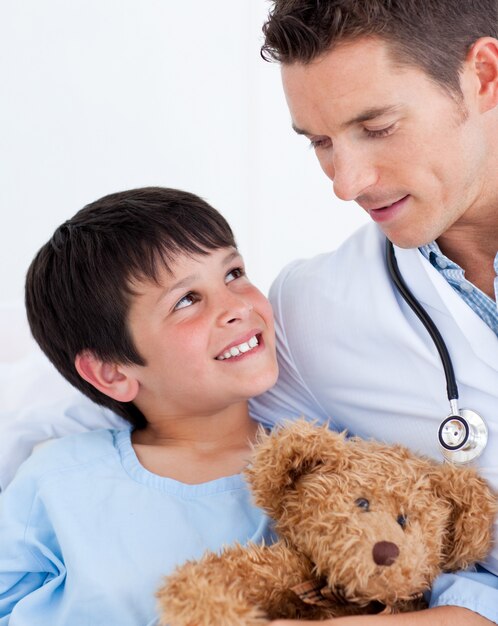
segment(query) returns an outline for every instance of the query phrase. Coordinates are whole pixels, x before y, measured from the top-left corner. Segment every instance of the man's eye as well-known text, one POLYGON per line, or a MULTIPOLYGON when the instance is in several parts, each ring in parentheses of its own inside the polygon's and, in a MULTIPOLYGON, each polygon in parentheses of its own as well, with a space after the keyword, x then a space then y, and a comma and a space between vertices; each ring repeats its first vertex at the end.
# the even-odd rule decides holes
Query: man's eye
POLYGON ((232 269, 227 273, 225 278, 225 282, 228 283, 232 281, 245 275, 245 271, 242 267, 238 267, 232 269))
POLYGON ((380 138, 385 137, 389 135, 393 132, 395 128, 395 124, 393 124, 385 128, 376 130, 372 130, 365 128, 365 132, 369 138, 380 138))
POLYGON ((332 145, 331 140, 327 137, 314 137, 310 138, 310 148, 313 149, 326 148, 332 145))
POLYGON ((194 293, 189 293, 184 296, 175 304, 174 309, 174 310, 178 310, 190 306, 196 302, 197 298, 194 293))

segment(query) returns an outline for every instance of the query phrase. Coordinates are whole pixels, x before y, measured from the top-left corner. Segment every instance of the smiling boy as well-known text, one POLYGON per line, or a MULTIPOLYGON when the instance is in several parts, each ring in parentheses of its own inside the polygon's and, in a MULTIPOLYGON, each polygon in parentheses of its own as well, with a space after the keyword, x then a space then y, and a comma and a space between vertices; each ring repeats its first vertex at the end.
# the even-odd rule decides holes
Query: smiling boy
POLYGON ((57 229, 50 241, 41 248, 29 269, 26 286, 26 303, 33 336, 62 374, 89 397, 129 420, 131 428, 94 431, 49 442, 31 456, 2 495, 0 503, 0 624, 22 626, 86 626, 96 624, 143 626, 156 622, 155 593, 163 576, 184 560, 200 556, 206 548, 218 550, 224 542, 271 539, 266 517, 253 506, 240 472, 246 464, 257 427, 247 411, 248 398, 269 388, 277 377, 272 314, 268 301, 248 280, 231 231, 225 220, 203 200, 185 192, 160 188, 144 188, 111 195, 90 204, 57 229))

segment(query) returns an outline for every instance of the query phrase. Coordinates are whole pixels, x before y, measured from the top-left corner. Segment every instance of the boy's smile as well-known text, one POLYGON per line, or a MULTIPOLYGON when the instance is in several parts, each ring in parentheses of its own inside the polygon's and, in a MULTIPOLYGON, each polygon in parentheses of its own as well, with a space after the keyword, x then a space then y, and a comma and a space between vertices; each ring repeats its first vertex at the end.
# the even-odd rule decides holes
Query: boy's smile
POLYGON ((250 333, 248 339, 245 338, 240 341, 236 341, 222 349, 221 353, 215 358, 218 360, 223 360, 234 359, 242 356, 248 352, 253 351, 261 345, 260 342, 263 339, 259 333, 255 332, 254 334, 250 333))
POLYGON ((134 402, 149 420, 159 417, 211 414, 263 392, 273 385, 277 376, 273 319, 270 303, 250 282, 245 274, 243 259, 234 248, 221 248, 206 253, 189 256, 182 254, 171 264, 171 273, 164 267, 158 267, 158 283, 146 281, 132 282, 131 287, 133 293, 128 322, 133 340, 145 362, 144 366, 134 365, 124 366, 128 374, 138 380, 139 388, 134 402))

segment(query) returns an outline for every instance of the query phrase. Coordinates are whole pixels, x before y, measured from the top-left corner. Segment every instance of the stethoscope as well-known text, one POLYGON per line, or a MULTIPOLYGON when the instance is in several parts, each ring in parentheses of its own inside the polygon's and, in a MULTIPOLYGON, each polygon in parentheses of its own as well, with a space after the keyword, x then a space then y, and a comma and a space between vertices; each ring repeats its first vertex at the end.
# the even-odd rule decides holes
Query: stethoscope
POLYGON ((452 363, 447 347, 438 329, 429 315, 413 295, 407 286, 399 270, 392 242, 386 239, 386 258, 389 275, 401 295, 423 324, 431 337, 438 351, 444 369, 447 389, 447 395, 450 405, 450 414, 440 423, 438 431, 438 439, 444 458, 449 461, 456 464, 466 464, 477 458, 485 449, 488 439, 488 429, 482 417, 475 411, 468 409, 459 409, 458 404, 459 393, 452 363))

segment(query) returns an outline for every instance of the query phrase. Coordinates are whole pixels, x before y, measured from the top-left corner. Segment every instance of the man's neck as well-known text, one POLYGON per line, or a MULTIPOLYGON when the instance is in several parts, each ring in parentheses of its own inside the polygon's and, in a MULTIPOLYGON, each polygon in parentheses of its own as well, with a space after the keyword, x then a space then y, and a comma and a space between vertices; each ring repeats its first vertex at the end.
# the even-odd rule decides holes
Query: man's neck
POLYGON ((494 300, 495 299, 494 282, 496 275, 494 269, 494 260, 498 250, 498 223, 495 228, 479 228, 472 230, 464 228, 460 228, 456 225, 436 240, 442 252, 450 259, 459 265, 465 272, 465 278, 494 300))

